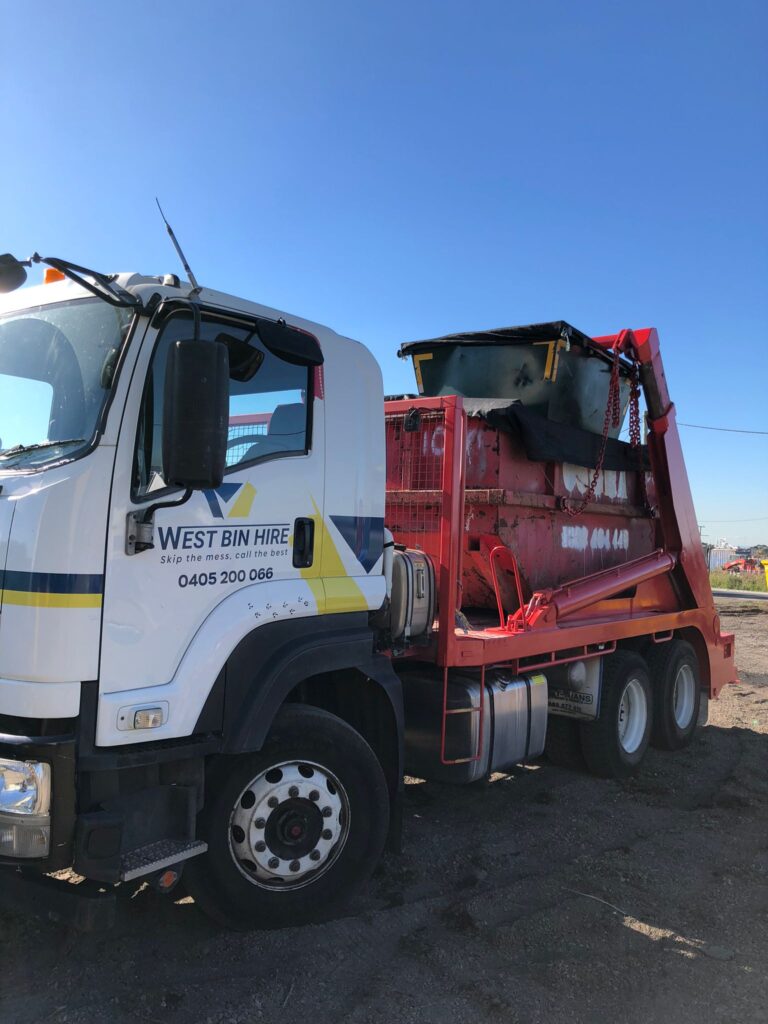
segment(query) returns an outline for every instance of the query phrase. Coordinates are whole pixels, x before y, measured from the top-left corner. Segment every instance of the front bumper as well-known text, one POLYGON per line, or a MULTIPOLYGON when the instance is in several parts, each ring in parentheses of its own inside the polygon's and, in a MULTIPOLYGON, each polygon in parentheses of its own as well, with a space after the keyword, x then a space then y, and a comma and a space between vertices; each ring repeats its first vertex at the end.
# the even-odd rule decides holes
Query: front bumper
MULTIPOLYGON (((205 850, 205 844, 194 838, 197 812, 201 807, 205 757, 219 750, 215 737, 197 737, 187 741, 144 745, 118 751, 93 749, 94 718, 86 701, 84 714, 60 724, 72 730, 54 735, 21 735, 25 727, 23 720, 0 719, 4 727, 18 729, 18 733, 0 732, 0 757, 18 761, 38 761, 50 766, 50 845, 47 857, 0 856, 0 907, 27 915, 65 921, 85 931, 108 926, 115 916, 115 884, 133 877, 149 877, 172 862, 176 864, 205 850), (64 869, 72 869, 75 875, 65 876, 64 869)), ((29 719, 27 729, 37 726, 36 733, 52 728, 52 722, 29 719)))

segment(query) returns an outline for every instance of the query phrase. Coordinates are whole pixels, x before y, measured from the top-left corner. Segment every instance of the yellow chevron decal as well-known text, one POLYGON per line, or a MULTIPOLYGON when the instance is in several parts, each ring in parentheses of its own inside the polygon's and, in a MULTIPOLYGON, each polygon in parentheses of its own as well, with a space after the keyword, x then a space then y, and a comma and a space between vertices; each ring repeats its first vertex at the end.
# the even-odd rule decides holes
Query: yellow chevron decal
POLYGON ((319 613, 336 613, 368 610, 368 601, 354 578, 349 576, 336 546, 320 511, 313 498, 315 533, 315 566, 300 570, 302 578, 308 583, 316 600, 319 613))
POLYGON ((250 482, 246 482, 242 487, 238 496, 232 508, 228 514, 228 518, 243 518, 249 516, 256 494, 256 490, 250 482))

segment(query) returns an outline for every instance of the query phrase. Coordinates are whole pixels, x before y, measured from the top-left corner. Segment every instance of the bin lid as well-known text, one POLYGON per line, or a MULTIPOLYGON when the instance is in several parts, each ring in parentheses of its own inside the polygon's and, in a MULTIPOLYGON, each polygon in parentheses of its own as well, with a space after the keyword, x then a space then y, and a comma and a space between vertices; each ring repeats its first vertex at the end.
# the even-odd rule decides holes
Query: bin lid
POLYGON ((485 330, 461 332, 436 338, 403 343, 397 352, 401 358, 427 350, 432 350, 437 345, 499 345, 530 344, 536 342, 554 341, 561 338, 586 346, 592 343, 591 338, 563 320, 550 322, 485 330))

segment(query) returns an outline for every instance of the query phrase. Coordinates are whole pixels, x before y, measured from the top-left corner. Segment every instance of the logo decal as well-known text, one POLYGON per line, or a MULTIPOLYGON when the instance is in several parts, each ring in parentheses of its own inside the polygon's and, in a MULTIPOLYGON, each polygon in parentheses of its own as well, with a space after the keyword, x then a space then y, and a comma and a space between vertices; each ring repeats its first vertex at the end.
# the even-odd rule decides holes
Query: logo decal
POLYGON ((384 519, 379 517, 343 516, 330 515, 330 519, 367 573, 372 569, 382 554, 384 537, 384 519))
POLYGON ((212 515, 216 518, 244 518, 250 515, 251 509, 257 492, 250 482, 240 484, 230 483, 224 483, 214 490, 207 490, 203 492, 209 505, 212 515))

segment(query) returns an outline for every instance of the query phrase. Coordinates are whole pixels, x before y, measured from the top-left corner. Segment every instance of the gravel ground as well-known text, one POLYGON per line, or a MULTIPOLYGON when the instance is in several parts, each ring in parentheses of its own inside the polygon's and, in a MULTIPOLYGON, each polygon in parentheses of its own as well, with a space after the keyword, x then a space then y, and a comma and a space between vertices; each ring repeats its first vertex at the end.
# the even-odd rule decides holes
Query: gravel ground
POLYGON ((113 932, 85 936, 59 926, 8 915, 0 918, 0 1018, 5 1024, 113 1021, 314 1024, 401 1024, 635 1022, 765 1024, 768 983, 768 606, 719 600, 724 629, 735 630, 741 683, 710 705, 710 722, 689 749, 677 755, 651 751, 637 777, 627 783, 605 781, 542 764, 464 790, 413 781, 407 788, 404 855, 388 855, 354 914, 320 926, 246 935, 221 932, 206 922, 189 900, 175 903, 144 889, 122 900, 113 932))

